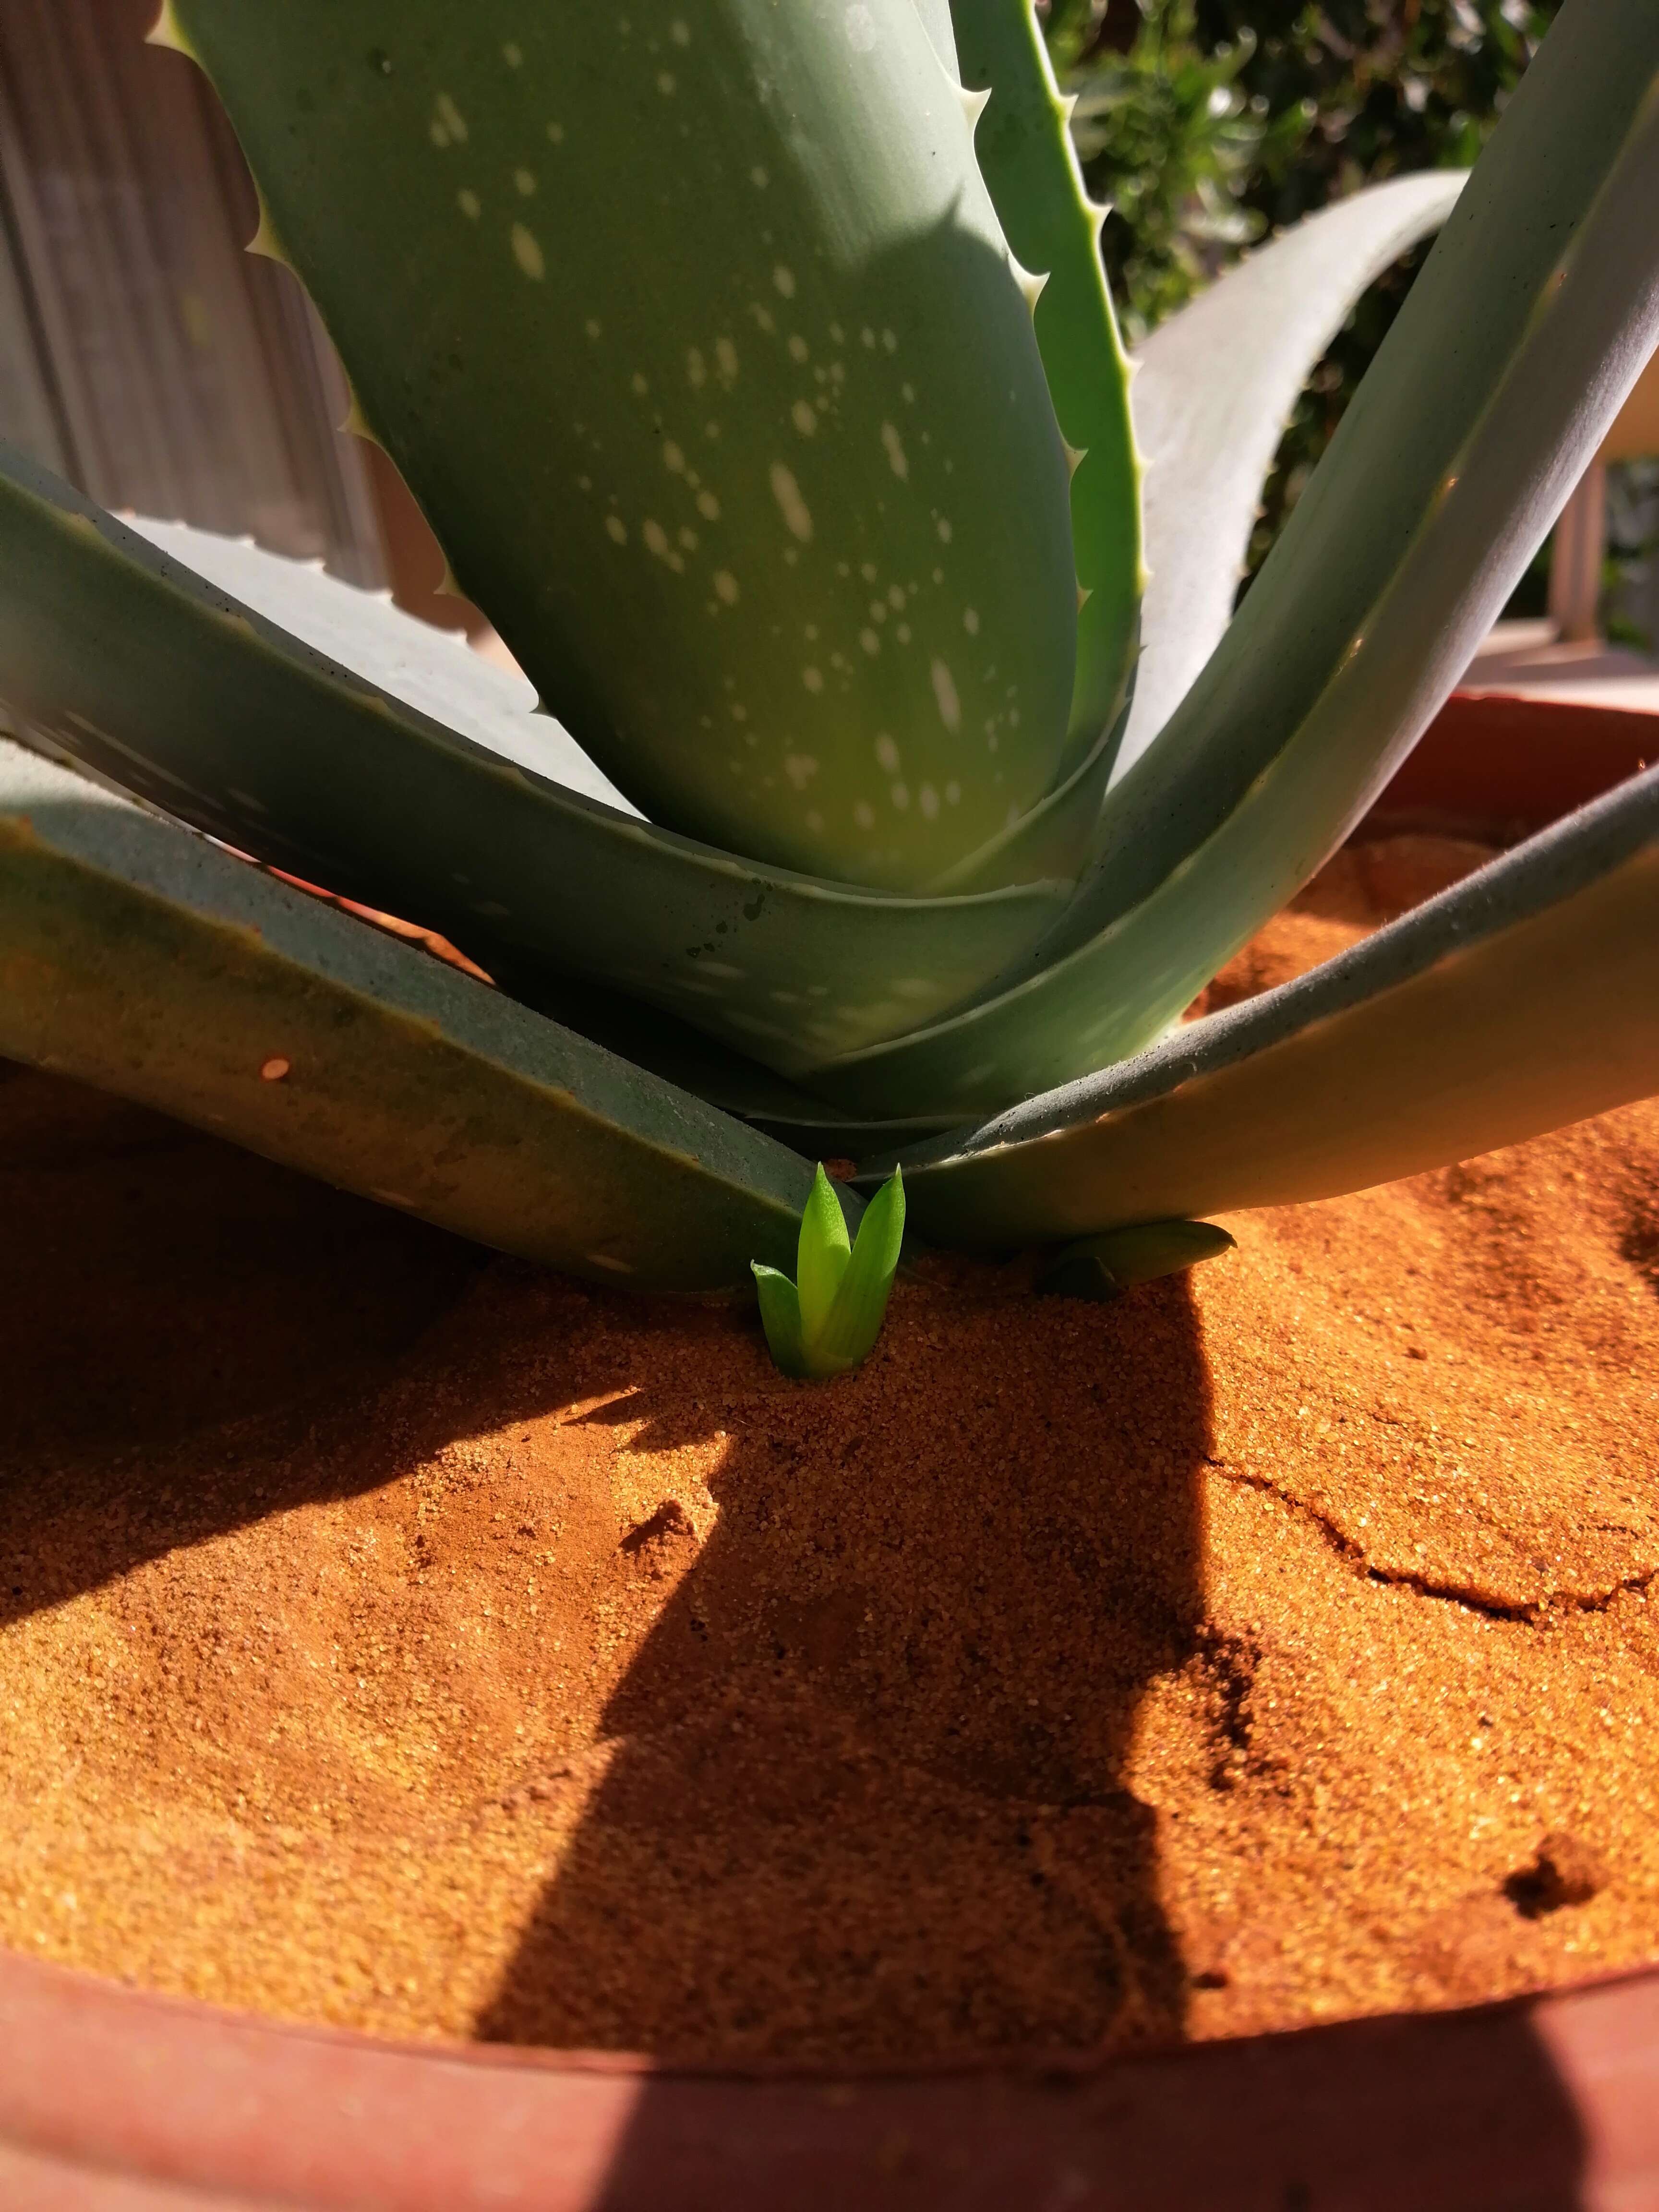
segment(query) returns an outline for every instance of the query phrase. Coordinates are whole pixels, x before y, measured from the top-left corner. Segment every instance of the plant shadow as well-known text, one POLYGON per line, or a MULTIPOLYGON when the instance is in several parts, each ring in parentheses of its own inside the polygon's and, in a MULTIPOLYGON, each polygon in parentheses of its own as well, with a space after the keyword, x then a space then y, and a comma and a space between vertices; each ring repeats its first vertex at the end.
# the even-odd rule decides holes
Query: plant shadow
POLYGON ((300 1454, 293 1449, 333 1405, 350 1403, 464 1293, 489 1258, 458 1239, 270 1164, 164 1118, 70 1082, 0 1061, 0 1390, 7 1448, 0 1474, 0 1626, 113 1580, 147 1559, 249 1522, 307 1497, 375 1487, 397 1465, 376 1452, 300 1454), (225 1438, 250 1420, 263 1424, 257 1472, 245 1468, 225 1438))
MULTIPOLYGON (((763 1385, 726 1409, 724 1461, 708 1481, 720 1518, 700 1554, 689 1516, 669 1498, 623 1544, 632 1571, 673 1589, 602 1715, 604 1774, 477 2032, 497 2042, 639 2048, 683 2057, 877 2063, 1043 2045, 1091 2051, 1178 2039, 1185 2019, 1187 1974, 1158 1902, 1155 1820, 1125 1776, 1137 1707, 1148 1680, 1194 1658, 1203 1615, 1199 1473, 1210 1446, 1208 1382, 1189 1291, 1180 1279, 1146 1286, 1113 1307, 1035 1300, 981 1271, 960 1281, 902 1284, 882 1345, 865 1370, 826 1386, 763 1385)), ((650 1387, 587 1418, 646 1424, 635 1441, 659 1452, 710 1434, 708 1409, 650 1387)))

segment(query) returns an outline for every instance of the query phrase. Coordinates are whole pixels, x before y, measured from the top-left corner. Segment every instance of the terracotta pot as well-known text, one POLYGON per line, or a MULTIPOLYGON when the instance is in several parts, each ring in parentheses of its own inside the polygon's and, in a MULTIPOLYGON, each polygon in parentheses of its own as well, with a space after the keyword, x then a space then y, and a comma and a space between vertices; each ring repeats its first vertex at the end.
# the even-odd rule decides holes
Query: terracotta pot
MULTIPOLYGON (((1659 1971, 1516 2002, 1433 2014, 1388 2017, 1099 2064, 1041 2063, 852 2079, 700 2074, 601 2056, 398 2045, 233 2016, 0 1953, 0 2206, 21 2212, 209 2212, 259 2207, 331 2212, 1632 2212, 1659 2203, 1659 1971)), ((1486 696, 1454 697, 1360 833, 1418 828, 1516 834, 1541 825, 1659 757, 1659 716, 1486 696)))

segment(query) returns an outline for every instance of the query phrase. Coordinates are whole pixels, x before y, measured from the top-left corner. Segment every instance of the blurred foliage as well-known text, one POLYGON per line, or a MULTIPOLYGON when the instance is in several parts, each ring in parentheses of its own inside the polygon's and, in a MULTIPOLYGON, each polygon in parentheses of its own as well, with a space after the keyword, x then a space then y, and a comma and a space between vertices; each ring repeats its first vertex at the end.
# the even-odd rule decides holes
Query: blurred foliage
POLYGON ((1603 592, 1604 629, 1610 642, 1631 646, 1647 653, 1659 651, 1659 460, 1636 460, 1611 465, 1608 471, 1609 542, 1603 592))
MULTIPOLYGON (((1113 204, 1102 246, 1128 342, 1133 345, 1249 245, 1368 182, 1424 167, 1469 165, 1546 31, 1557 0, 1039 0, 1059 74, 1079 99, 1073 125, 1091 192, 1113 204)), ((1261 563, 1397 311, 1425 248, 1394 268, 1366 295, 1316 370, 1285 431, 1250 550, 1251 574, 1261 563)))

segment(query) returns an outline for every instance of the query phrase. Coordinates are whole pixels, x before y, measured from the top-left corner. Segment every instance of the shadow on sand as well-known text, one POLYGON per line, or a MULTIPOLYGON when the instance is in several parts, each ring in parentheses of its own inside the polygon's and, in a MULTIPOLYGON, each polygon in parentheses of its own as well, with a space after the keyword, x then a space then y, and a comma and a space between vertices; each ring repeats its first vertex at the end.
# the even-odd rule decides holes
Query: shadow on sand
MULTIPOLYGON (((1142 1692, 1152 1676, 1204 1662, 1197 1474, 1209 1446, 1207 1380, 1187 1288, 1175 1281, 1146 1288, 1118 1308, 1046 1305, 1035 1326, 1030 1299, 911 1286, 897 1301, 880 1357, 858 1376, 815 1390, 762 1388, 726 1410, 724 1462, 709 1481, 720 1515, 603 1714, 609 1767, 478 2030, 496 2041, 629 2045, 665 2053, 901 2060, 918 2049, 963 2054, 1039 2043, 1091 2050, 1180 2037, 1187 1979, 1159 1906, 1152 1815, 1125 1784, 1125 1759, 1142 1692)), ((599 1419, 646 1419, 641 1443, 658 1451, 707 1438, 714 1413, 649 1383, 599 1419)), ((641 1572, 672 1572, 691 1533, 672 1503, 629 1538, 641 1572)))
MULTIPOLYGON (((221 1468, 183 1492, 155 1482, 155 1462, 172 1463, 179 1441, 256 1416, 272 1418, 267 1461, 281 1465, 280 1429, 299 1440, 341 1383, 351 1390, 412 1343, 476 1276, 486 1256, 451 1237, 259 1160, 163 1118, 75 1085, 0 1063, 0 1396, 5 1447, 0 1477, 0 1626, 116 1578, 141 1561, 298 1502, 304 1474, 242 1479, 221 1468)), ((368 1490, 396 1470, 372 1453, 328 1461, 323 1485, 368 1490)))
MULTIPOLYGON (((643 1425, 634 1441, 656 1450, 720 1443, 715 1531, 700 1554, 685 1516, 667 1503, 623 1540, 621 1572, 673 1590, 605 1711, 605 1773, 477 2030, 499 2043, 628 2046, 737 2067, 767 2056, 862 2079, 744 2082, 665 2074, 645 2081, 593 2212, 693 2212, 787 2204, 795 2212, 1122 2208, 1580 2212, 1588 2148, 1574 2100, 1524 2007, 1350 2027, 1099 2066, 1100 2057, 1180 2042, 1189 1981, 1160 1905, 1154 1817, 1129 1787, 1135 1714, 1152 1680, 1183 1671, 1214 1716, 1216 1759, 1229 1756, 1224 1661, 1204 1630, 1199 1474, 1210 1448, 1208 1380, 1185 1286, 1152 1285, 1114 1309, 1031 1305, 982 1288, 909 1286, 878 1360, 848 1383, 801 1392, 738 1356, 722 1316, 688 1316, 670 1334, 694 1366, 718 1337, 732 1386, 714 1398, 615 1353, 625 1393, 585 1419, 643 1425), (946 2065, 904 2080, 918 2051, 946 2065)), ((9 1440, 1 1619, 15 1619, 114 1577, 159 1551, 294 1503, 260 1487, 149 1497, 143 1447, 255 1413, 307 1424, 329 1405, 331 1377, 396 1358, 467 1287, 480 1262, 465 1247, 75 1088, 0 1069, 9 1440)), ((510 1370, 473 1376, 493 1415, 547 1411, 567 1386, 510 1370)), ((325 1458, 328 1490, 370 1488, 422 1439, 325 1458)))

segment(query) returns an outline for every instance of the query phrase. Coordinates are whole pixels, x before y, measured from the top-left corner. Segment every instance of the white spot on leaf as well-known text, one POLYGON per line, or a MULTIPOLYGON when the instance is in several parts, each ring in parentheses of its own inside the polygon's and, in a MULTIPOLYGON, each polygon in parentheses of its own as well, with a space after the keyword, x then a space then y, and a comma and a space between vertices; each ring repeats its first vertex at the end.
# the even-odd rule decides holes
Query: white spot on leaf
POLYGON ((883 422, 880 435, 894 475, 902 480, 908 480, 908 465, 902 439, 896 428, 890 422, 883 422))
POLYGON ((953 733, 960 729, 962 716, 959 698, 951 670, 941 659, 935 658, 931 664, 930 677, 940 717, 946 728, 953 733))
POLYGON ((545 265, 541 246, 534 235, 523 223, 514 223, 511 234, 512 252, 516 263, 526 278, 538 282, 544 277, 545 265))
POLYGON ((781 461, 773 464, 769 474, 770 486, 786 526, 792 535, 803 544, 810 542, 813 535, 813 522, 793 474, 781 461))

